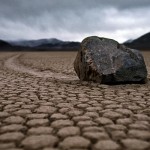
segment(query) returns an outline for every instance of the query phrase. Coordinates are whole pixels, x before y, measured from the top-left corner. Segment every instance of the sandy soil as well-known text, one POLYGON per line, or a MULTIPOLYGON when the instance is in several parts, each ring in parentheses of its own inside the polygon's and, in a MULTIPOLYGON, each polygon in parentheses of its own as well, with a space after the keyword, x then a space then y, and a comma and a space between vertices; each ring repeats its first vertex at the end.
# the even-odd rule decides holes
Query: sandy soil
POLYGON ((90 82, 80 82, 75 73, 73 67, 73 63, 77 53, 75 52, 28 52, 24 53, 0 53, 0 150, 71 150, 142 150, 150 150, 150 81, 150 52, 143 52, 148 71, 148 80, 147 84, 136 84, 116 85, 112 86, 99 84, 90 82))

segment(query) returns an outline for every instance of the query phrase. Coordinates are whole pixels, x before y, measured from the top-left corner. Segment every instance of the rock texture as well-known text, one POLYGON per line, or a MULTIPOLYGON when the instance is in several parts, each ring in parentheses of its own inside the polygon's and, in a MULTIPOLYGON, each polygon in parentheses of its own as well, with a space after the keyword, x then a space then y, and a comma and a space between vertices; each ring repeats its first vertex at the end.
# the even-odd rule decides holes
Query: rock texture
POLYGON ((137 50, 128 48, 125 46, 118 43, 118 42, 111 39, 96 37, 97 36, 93 36, 87 38, 82 41, 81 46, 74 63, 74 68, 77 74, 81 81, 91 81, 98 82, 104 84, 108 84, 129 83, 145 83, 147 76, 147 71, 145 63, 142 54, 137 50))

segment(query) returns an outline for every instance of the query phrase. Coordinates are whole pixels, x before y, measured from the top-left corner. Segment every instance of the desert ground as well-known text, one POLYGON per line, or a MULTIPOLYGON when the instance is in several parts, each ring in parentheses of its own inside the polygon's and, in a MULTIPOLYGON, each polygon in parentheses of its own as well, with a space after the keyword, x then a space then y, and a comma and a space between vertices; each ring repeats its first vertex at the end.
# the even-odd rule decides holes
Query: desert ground
POLYGON ((15 52, 2 52, 0 55, 0 150, 150 150, 150 68, 150 52, 142 52, 148 69, 148 80, 146 84, 107 85, 102 85, 97 83, 87 82, 80 82, 74 71, 73 64, 77 52, 23 52, 19 53, 15 52))

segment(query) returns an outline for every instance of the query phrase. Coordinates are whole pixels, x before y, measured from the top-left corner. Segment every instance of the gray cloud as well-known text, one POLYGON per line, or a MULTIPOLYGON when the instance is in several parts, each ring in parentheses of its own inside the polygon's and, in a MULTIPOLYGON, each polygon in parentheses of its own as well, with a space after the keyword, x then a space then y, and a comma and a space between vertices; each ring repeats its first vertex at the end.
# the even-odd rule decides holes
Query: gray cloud
POLYGON ((149 21, 150 15, 150 0, 125 0, 127 1, 118 0, 57 0, 0 0, 0 39, 7 39, 11 40, 16 39, 28 39, 49 38, 54 37, 66 40, 82 40, 84 37, 92 35, 105 36, 105 37, 114 38, 121 42, 130 38, 135 38, 145 33, 150 31, 149 21))

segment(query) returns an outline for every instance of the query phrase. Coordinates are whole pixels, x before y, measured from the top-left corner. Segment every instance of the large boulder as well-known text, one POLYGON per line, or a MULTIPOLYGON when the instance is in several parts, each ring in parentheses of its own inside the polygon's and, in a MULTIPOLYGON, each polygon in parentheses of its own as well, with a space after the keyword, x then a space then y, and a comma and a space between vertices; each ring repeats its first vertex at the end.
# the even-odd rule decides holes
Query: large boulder
POLYGON ((120 44, 116 41, 111 39, 97 37, 95 36, 91 36, 93 37, 88 37, 83 40, 81 44, 81 46, 74 63, 74 68, 77 74, 81 81, 92 81, 104 84, 110 84, 131 83, 145 83, 146 81, 147 75, 147 71, 145 63, 142 54, 137 50, 128 48, 125 46, 120 44))

